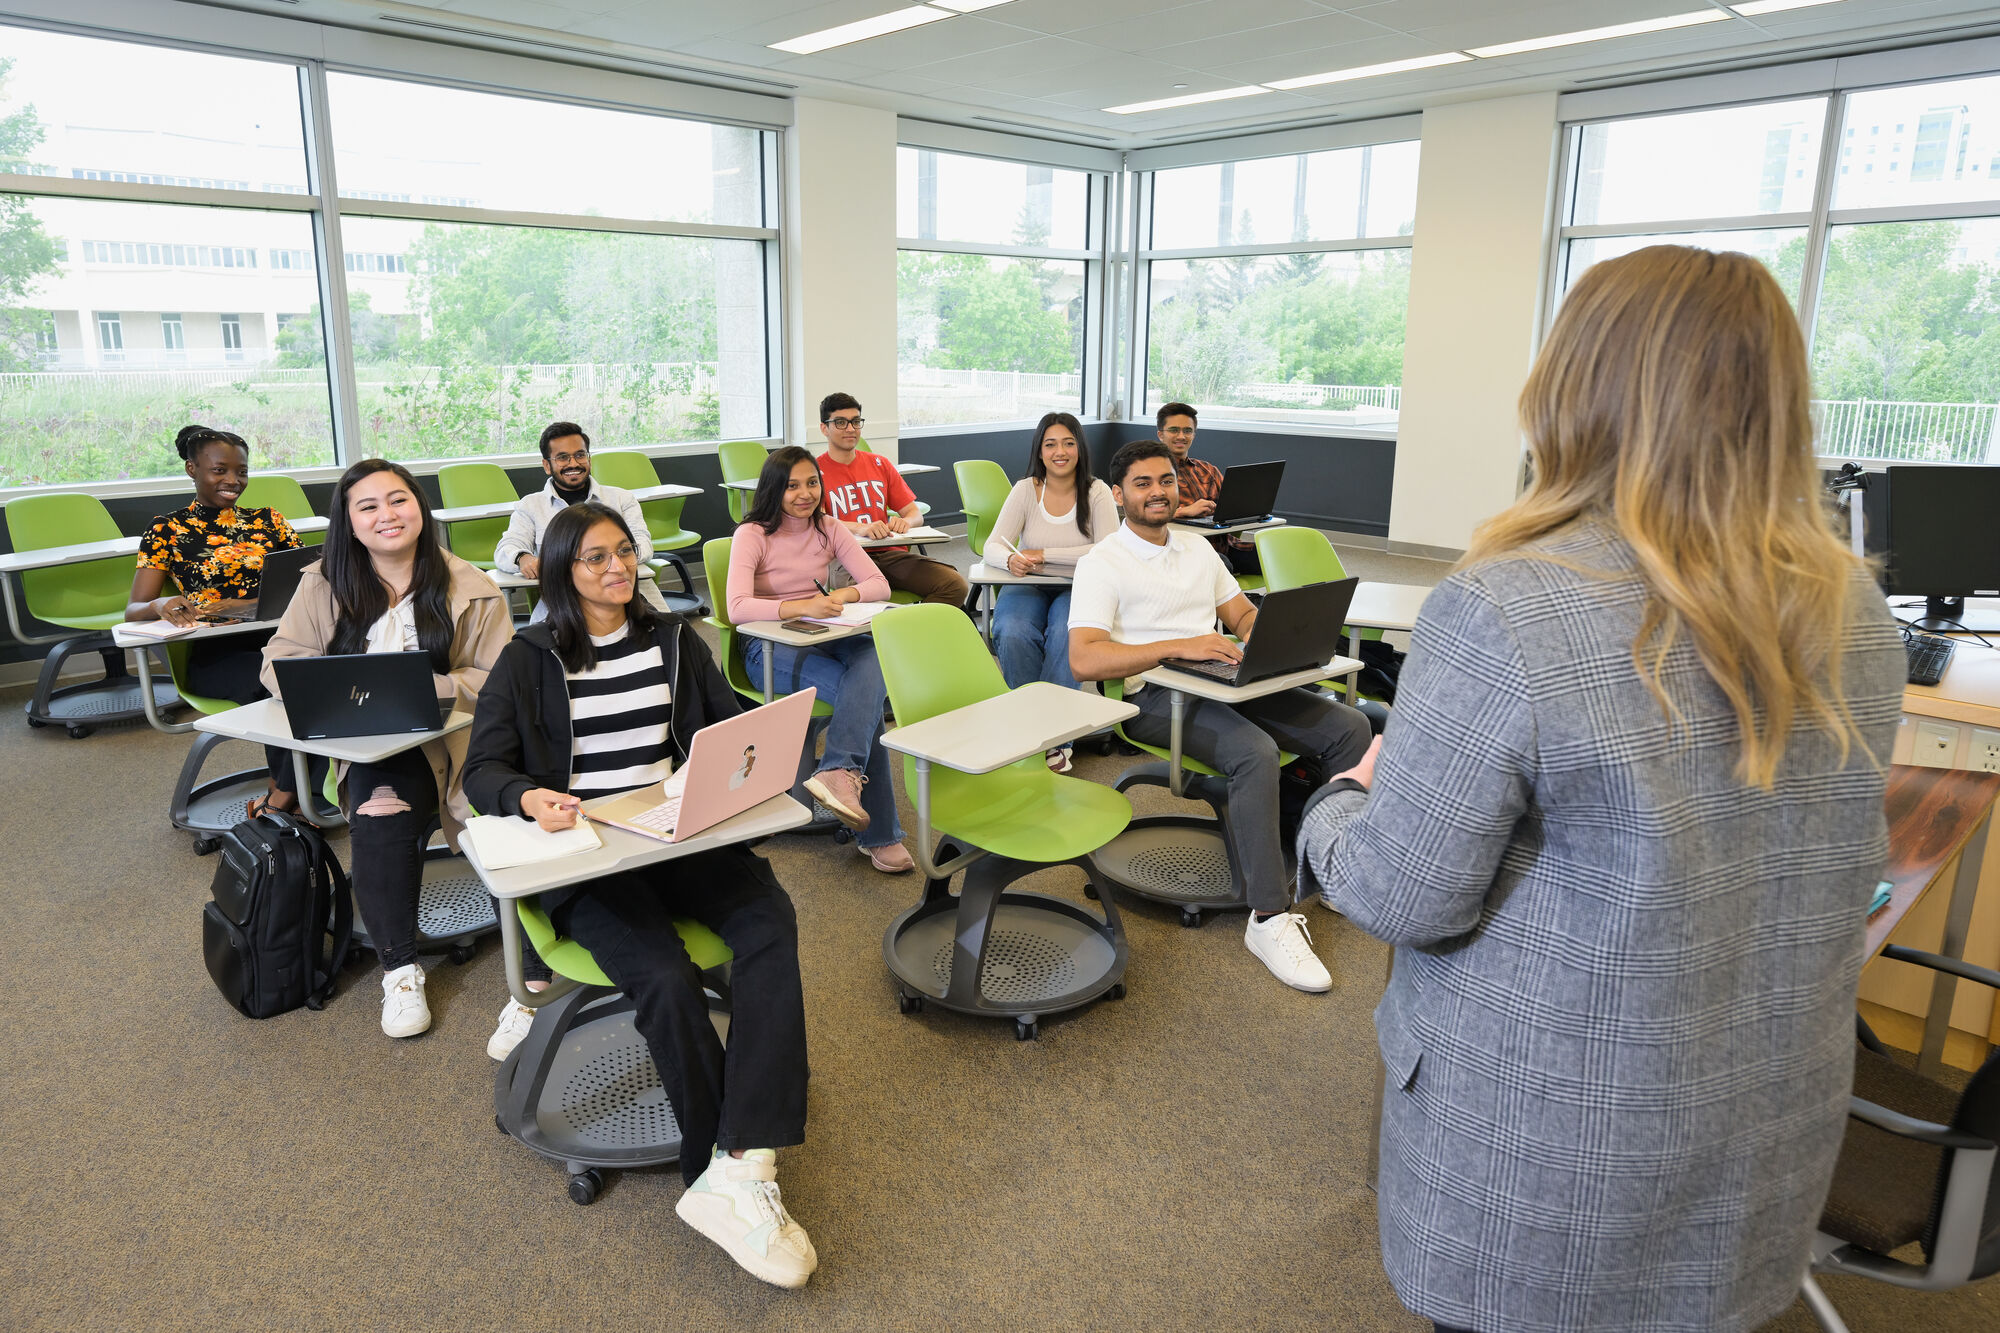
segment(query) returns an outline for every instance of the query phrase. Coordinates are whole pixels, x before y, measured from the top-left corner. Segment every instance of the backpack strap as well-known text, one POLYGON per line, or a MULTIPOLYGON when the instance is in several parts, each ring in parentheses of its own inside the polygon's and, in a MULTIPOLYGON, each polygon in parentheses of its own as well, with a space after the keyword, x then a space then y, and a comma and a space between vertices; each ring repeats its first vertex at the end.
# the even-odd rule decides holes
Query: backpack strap
POLYGON ((331 998, 352 946, 353 908, 350 882, 342 866, 320 833, 301 821, 295 821, 295 828, 310 853, 314 904, 327 903, 331 913, 332 944, 322 960, 316 947, 314 984, 308 992, 305 1003, 308 1009, 318 1011, 331 998))

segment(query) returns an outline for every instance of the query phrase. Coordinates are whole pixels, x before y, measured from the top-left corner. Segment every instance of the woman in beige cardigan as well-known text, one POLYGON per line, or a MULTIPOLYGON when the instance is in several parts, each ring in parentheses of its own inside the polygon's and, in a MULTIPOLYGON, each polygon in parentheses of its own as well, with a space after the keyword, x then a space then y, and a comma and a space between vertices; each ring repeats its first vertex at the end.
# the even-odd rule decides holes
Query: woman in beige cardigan
MULTIPOLYGON (((471 710, 499 652, 512 637, 511 619, 500 591, 482 571, 444 550, 421 490, 406 468, 373 458, 350 466, 335 488, 324 557, 308 569, 264 653, 263 683, 275 697, 281 695, 272 662, 278 658, 421 650, 431 657, 437 694, 443 707, 471 710)), ((376 763, 340 765, 341 805, 350 823, 353 890, 356 904, 384 969, 382 1028, 392 1038, 426 1031, 432 1020, 424 996, 425 973, 415 959, 423 835, 433 815, 441 813, 445 836, 453 846, 469 812, 461 786, 466 736, 462 730, 376 763)))

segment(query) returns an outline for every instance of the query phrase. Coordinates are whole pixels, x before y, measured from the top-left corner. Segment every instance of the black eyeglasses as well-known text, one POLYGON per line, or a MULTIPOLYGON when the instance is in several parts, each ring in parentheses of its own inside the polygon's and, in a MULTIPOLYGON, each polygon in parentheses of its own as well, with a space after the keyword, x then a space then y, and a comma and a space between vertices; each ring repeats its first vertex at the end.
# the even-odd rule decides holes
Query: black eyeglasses
POLYGON ((583 565, 594 573, 604 570, 610 560, 614 557, 626 565, 635 565, 637 560, 636 546, 628 542, 620 545, 614 552, 601 550, 596 550, 584 556, 577 557, 575 562, 583 565))
POLYGON ((835 417, 829 419, 827 424, 833 428, 841 430, 852 429, 857 429, 865 424, 865 418, 858 416, 850 418, 835 417))
POLYGON ((1164 436, 1173 436, 1178 437, 1182 436, 1191 437, 1195 434, 1195 428, 1166 428, 1160 433, 1164 436))

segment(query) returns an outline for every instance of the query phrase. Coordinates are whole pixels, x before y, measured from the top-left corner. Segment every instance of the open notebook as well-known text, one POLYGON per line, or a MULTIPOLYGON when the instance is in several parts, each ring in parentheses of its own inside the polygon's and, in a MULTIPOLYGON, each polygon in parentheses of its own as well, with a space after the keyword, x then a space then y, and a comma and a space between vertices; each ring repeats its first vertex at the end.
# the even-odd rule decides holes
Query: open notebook
POLYGON ((517 816, 478 815, 467 821, 466 834, 476 847, 481 865, 490 871, 551 860, 601 847, 601 839, 586 821, 570 829, 552 832, 544 830, 533 821, 517 816))

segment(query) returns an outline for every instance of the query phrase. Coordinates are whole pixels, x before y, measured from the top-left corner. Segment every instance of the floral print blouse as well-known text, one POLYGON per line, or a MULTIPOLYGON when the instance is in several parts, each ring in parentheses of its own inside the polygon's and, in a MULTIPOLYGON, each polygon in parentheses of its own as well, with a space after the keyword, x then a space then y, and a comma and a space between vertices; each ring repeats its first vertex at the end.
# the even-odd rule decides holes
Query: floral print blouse
POLYGON ((270 551, 295 548, 303 543, 276 509, 239 507, 225 511, 197 503, 159 518, 142 536, 137 567, 163 570, 189 599, 204 606, 226 599, 247 599, 256 597, 264 555, 270 551))

